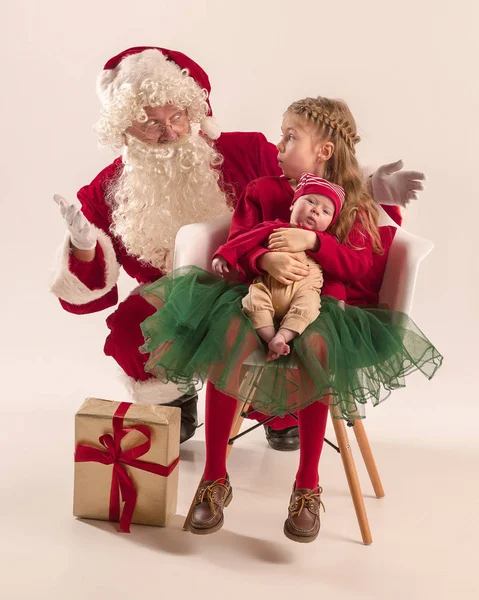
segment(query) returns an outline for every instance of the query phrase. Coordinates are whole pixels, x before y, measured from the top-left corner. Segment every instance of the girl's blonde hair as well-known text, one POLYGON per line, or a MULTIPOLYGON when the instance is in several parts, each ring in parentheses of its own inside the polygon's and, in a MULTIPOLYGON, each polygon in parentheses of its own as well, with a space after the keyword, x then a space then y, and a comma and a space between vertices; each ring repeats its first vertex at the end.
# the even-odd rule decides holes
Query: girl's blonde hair
POLYGON ((383 254, 378 222, 379 213, 376 203, 368 192, 364 180, 363 174, 355 156, 355 146, 360 140, 354 118, 346 103, 341 100, 318 97, 302 99, 291 104, 287 111, 299 117, 313 126, 322 140, 331 141, 334 146, 333 154, 327 163, 324 178, 343 187, 345 191, 345 202, 337 220, 331 228, 331 232, 336 236, 341 243, 347 243, 349 234, 357 217, 362 227, 371 237, 373 253, 383 254))

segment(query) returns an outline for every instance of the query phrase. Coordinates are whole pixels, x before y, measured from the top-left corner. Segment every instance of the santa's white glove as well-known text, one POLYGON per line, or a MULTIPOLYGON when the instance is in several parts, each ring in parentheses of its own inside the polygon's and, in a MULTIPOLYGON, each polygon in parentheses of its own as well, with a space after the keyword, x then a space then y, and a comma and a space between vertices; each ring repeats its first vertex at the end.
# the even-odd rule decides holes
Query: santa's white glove
POLYGON ((384 165, 380 167, 372 174, 370 182, 372 194, 377 203, 387 205, 395 205, 406 207, 410 201, 418 199, 418 192, 424 190, 424 185, 422 182, 426 180, 425 173, 414 171, 402 171, 404 164, 402 160, 393 163, 384 165))
POLYGON ((73 204, 69 204, 68 201, 56 193, 53 198, 60 208, 60 212, 64 219, 71 236, 71 243, 77 248, 81 250, 91 250, 96 247, 97 237, 96 232, 81 211, 81 209, 73 204))

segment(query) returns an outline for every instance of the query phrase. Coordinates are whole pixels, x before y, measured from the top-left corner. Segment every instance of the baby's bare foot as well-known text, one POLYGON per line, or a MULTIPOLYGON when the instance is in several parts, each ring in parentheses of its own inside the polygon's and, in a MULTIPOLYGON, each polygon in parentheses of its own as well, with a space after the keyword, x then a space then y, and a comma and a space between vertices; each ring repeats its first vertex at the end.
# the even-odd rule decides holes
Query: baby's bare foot
POLYGON ((278 332, 268 344, 269 351, 266 357, 266 360, 276 360, 281 355, 288 355, 290 352, 290 348, 288 344, 287 344, 283 335, 278 332))
POLYGON ((265 360, 266 362, 270 362, 279 358, 279 354, 270 350, 268 350, 267 355, 266 353, 265 360))

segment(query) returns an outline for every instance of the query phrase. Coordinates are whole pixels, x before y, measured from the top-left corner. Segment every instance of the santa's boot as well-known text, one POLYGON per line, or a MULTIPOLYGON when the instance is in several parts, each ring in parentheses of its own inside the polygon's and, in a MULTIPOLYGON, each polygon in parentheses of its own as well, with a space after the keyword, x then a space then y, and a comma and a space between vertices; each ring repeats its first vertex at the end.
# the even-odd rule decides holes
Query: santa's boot
POLYGON ((163 406, 179 407, 181 410, 180 444, 191 438, 195 434, 195 430, 198 428, 197 409, 198 397, 196 393, 192 394, 186 394, 170 402, 163 404, 163 406))
POLYGON ((145 365, 148 355, 140 352, 139 348, 144 342, 143 336, 140 324, 155 311, 154 307, 147 302, 138 293, 134 293, 119 305, 116 311, 108 317, 107 322, 110 333, 106 340, 104 350, 106 355, 111 356, 116 360, 126 375, 125 382, 134 402, 144 404, 160 404, 165 406, 180 407, 181 413, 180 444, 193 436, 198 425, 197 418, 197 406, 198 398, 195 392, 178 397, 177 385, 171 382, 166 384, 145 372, 145 365))
POLYGON ((267 442, 272 449, 280 451, 293 451, 298 450, 300 446, 298 426, 295 425, 281 429, 275 429, 269 425, 264 425, 267 442))

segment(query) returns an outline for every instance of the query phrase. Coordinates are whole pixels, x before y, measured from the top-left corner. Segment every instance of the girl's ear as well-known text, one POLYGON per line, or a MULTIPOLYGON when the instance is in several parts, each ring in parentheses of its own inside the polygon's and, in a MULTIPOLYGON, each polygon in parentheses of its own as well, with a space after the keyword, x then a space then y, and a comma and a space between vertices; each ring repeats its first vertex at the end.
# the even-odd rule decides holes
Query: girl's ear
POLYGON ((334 145, 332 142, 328 141, 329 142, 322 143, 318 151, 318 160, 322 162, 328 161, 332 156, 334 152, 334 145))

